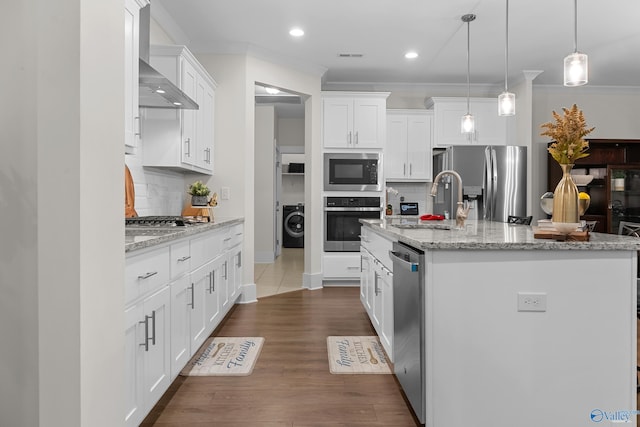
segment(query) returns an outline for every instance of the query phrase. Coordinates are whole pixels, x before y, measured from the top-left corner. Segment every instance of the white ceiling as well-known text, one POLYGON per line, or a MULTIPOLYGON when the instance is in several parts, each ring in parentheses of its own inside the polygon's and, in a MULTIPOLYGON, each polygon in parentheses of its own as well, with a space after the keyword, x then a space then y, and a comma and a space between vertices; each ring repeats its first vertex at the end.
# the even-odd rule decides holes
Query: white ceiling
MULTIPOLYGON (((323 86, 339 85, 346 88, 360 84, 466 84, 466 25, 459 19, 463 14, 474 13, 478 18, 470 24, 471 40, 471 84, 504 85, 505 0, 221 0, 154 0, 152 4, 153 15, 177 43, 186 44, 195 53, 250 53, 323 75, 323 86), (300 26, 307 34, 295 40, 287 33, 292 26, 300 26), (406 60, 403 55, 408 50, 415 50, 420 56, 415 60, 406 60), (338 53, 364 54, 363 58, 339 58, 338 53)), ((589 85, 640 86, 640 0, 579 0, 578 5, 578 50, 589 55, 589 85)), ((521 79, 523 70, 543 70, 533 84, 562 85, 562 60, 573 48, 574 20, 574 2, 570 0, 511 0, 509 23, 509 83, 521 79)))

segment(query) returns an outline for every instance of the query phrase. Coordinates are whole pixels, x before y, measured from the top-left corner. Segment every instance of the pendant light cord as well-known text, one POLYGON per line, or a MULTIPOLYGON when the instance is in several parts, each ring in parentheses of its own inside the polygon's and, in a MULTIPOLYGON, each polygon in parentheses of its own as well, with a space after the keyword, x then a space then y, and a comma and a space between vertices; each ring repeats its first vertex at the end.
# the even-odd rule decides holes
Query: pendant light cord
POLYGON ((471 19, 467 20, 467 114, 471 113, 470 112, 470 20, 471 19))
POLYGON ((578 52, 577 43, 577 0, 574 0, 574 52, 578 52))
POLYGON ((506 21, 505 30, 505 92, 508 92, 508 85, 507 81, 508 77, 508 33, 509 11, 509 0, 506 0, 506 18, 505 23, 506 21))

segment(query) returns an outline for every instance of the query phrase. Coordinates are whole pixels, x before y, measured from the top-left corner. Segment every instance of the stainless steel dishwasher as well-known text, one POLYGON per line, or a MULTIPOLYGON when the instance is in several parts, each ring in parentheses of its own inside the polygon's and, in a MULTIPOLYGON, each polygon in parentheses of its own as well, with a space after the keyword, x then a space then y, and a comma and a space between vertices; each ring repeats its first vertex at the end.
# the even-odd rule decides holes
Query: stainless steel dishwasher
POLYGON ((425 259, 424 252, 399 242, 394 242, 390 255, 393 262, 393 297, 394 319, 394 372, 400 383, 407 398, 420 422, 424 424, 426 403, 425 390, 426 386, 425 381, 424 286, 425 275, 424 269, 425 259))

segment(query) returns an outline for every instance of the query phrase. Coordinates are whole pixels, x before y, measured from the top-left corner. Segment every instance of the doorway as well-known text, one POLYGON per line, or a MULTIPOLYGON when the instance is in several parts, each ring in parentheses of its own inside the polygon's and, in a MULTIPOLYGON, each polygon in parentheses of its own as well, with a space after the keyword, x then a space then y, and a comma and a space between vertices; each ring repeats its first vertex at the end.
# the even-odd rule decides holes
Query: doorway
POLYGON ((306 227, 304 213, 305 188, 304 181, 305 147, 305 108, 303 96, 281 88, 276 88, 256 82, 255 89, 255 260, 254 272, 258 298, 302 288, 304 268, 304 228, 306 227))

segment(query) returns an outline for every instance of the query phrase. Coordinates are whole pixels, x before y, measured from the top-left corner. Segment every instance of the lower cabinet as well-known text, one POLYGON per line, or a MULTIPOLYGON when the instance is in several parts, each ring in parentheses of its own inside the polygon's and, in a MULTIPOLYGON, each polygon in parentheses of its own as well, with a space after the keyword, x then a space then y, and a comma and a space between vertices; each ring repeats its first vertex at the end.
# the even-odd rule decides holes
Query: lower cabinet
POLYGON ((393 309, 393 276, 392 265, 388 256, 388 251, 392 249, 392 242, 383 237, 371 232, 363 227, 360 257, 361 266, 360 285, 360 295, 361 301, 384 348, 391 361, 393 361, 394 316, 393 309))
POLYGON ((165 285, 148 297, 136 304, 129 307, 125 310, 125 345, 126 365, 125 426, 137 426, 143 420, 151 406, 155 404, 169 386, 171 381, 170 358, 170 288, 165 285))
POLYGON ((155 249, 140 254, 134 253, 127 257, 125 285, 126 289, 125 326, 126 351, 125 393, 126 405, 125 426, 138 426, 190 359, 207 339, 240 295, 242 283, 242 224, 208 232, 155 249))

